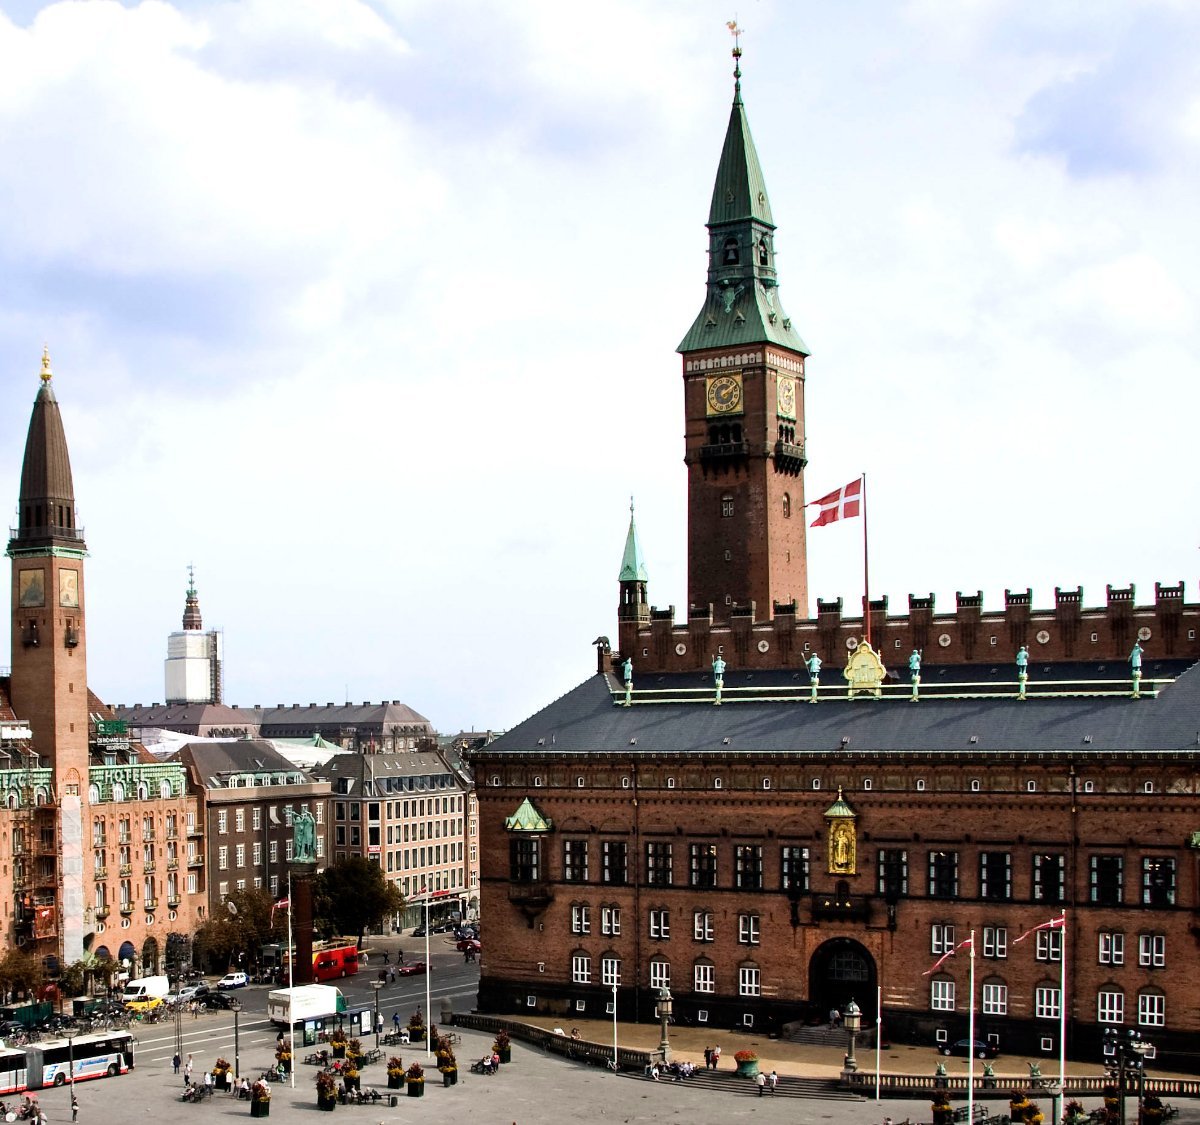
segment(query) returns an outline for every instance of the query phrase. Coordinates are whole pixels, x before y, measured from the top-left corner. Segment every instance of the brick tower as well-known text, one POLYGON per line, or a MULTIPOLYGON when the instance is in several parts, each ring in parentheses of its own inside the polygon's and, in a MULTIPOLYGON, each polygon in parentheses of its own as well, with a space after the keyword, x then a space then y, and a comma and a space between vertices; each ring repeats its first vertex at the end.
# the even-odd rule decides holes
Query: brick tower
MULTIPOLYGON (((42 356, 41 384, 33 407, 22 467, 17 522, 6 552, 12 560, 11 613, 11 702, 15 713, 31 724, 33 752, 40 763, 52 769, 53 791, 42 806, 48 813, 55 804, 60 811, 56 846, 61 896, 44 893, 54 885, 43 879, 43 907, 55 906, 66 958, 74 961, 83 951, 82 823, 89 773, 89 723, 83 562, 86 552, 82 529, 77 525, 70 463, 59 408, 53 391, 49 355, 42 356)), ((52 816, 39 831, 38 842, 51 839, 52 816)))
POLYGON ((740 47, 735 47, 735 96, 710 204, 707 294, 703 308, 679 346, 685 386, 685 456, 689 477, 689 615, 712 608, 714 621, 727 620, 737 612, 768 620, 777 604, 797 603, 797 613, 806 617, 808 599, 803 485, 805 345, 781 306, 775 265, 774 226, 764 180, 741 97, 740 47))

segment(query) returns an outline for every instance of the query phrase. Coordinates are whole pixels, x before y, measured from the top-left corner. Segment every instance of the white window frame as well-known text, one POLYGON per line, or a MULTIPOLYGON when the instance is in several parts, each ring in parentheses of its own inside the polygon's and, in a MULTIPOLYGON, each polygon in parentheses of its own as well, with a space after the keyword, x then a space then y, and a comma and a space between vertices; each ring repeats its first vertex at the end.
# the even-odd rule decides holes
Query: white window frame
POLYGON ((1097 995, 1097 1021, 1103 1025, 1124 1024, 1125 999, 1124 993, 1120 991, 1102 990, 1097 995))
POLYGON ((1061 962, 1063 946, 1063 931, 1060 929, 1041 930, 1036 933, 1036 949, 1035 960, 1043 962, 1061 962))
POLYGON ((621 959, 614 957, 602 957, 601 962, 601 982, 605 987, 620 986, 621 982, 621 959))
POLYGON ((590 934, 591 930, 590 913, 590 906, 583 904, 577 904, 571 906, 571 925, 572 933, 579 934, 590 934))
POLYGON ((572 959, 572 982, 576 984, 591 984, 591 957, 585 954, 573 954, 572 959))
POLYGON ((228 847, 223 845, 218 848, 218 870, 228 870, 228 847))
POLYGON ((714 930, 713 913, 708 911, 694 911, 694 940, 707 943, 714 941, 714 930))
POLYGON ((1098 935, 1098 964, 1124 965, 1125 961, 1125 933, 1116 931, 1101 931, 1098 935))
POLYGON ((653 939, 668 939, 670 935, 670 913, 668 909, 656 908, 649 911, 649 936, 653 939))
POLYGON ((601 907, 601 933, 605 936, 620 936, 621 930, 621 911, 619 906, 613 905, 601 907))
POLYGON ((1059 987, 1054 985, 1038 985, 1035 991, 1034 1016, 1039 1019, 1060 1019, 1061 1011, 1061 991, 1059 987))
POLYGON ((740 966, 739 971, 739 996, 746 997, 757 997, 761 995, 761 975, 758 966, 740 966))
POLYGON ((1007 927, 985 926, 983 932, 983 957, 998 959, 1007 959, 1007 927))
POLYGON ((1159 934, 1138 934, 1138 962, 1140 967, 1153 968, 1165 968, 1165 935, 1159 934))
POLYGON ((951 979, 936 979, 930 982, 930 1009, 937 1011, 955 1011, 955 982, 951 979))
POLYGON ((931 927, 931 953, 939 955, 951 952, 955 947, 955 927, 951 924, 934 923, 931 927))
POLYGON ((1007 1015, 1008 1005, 1008 988, 1006 984, 1000 983, 985 983, 982 987, 982 1011, 983 1015, 1002 1016, 1007 1015))
POLYGON ((1165 1026, 1165 995, 1158 993, 1140 993, 1138 997, 1138 1026, 1149 1026, 1158 1027, 1165 1026))
POLYGON ((739 914, 739 943, 749 945, 759 945, 761 940, 761 917, 757 914, 739 914))
POLYGON ((694 989, 695 993, 710 994, 715 993, 715 965, 708 963, 695 963, 694 968, 694 989))
POLYGON ((671 967, 669 962, 656 960, 651 960, 649 970, 649 984, 652 989, 670 989, 671 967))

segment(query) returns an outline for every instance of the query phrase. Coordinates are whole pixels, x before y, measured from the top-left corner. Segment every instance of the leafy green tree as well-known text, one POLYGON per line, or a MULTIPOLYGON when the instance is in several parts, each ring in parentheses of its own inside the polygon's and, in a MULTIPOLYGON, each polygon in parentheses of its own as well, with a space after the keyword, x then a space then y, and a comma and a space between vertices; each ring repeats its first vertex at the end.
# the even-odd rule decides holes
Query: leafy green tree
POLYGON ((37 958, 16 948, 10 948, 0 960, 0 988, 6 993, 10 993, 15 997, 19 995, 29 997, 42 982, 44 975, 42 966, 37 958))
POLYGON ((258 960, 262 945, 271 941, 286 940, 286 915, 272 911, 272 899, 264 889, 247 888, 230 894, 223 904, 197 932, 196 942, 211 965, 252 964, 258 960))
POLYGON ((385 916, 400 910, 404 904, 403 896, 395 884, 386 879, 379 865, 359 855, 336 861, 316 877, 314 888, 315 927, 324 934, 335 932, 356 935, 358 947, 362 947, 364 934, 367 928, 378 925, 385 916))

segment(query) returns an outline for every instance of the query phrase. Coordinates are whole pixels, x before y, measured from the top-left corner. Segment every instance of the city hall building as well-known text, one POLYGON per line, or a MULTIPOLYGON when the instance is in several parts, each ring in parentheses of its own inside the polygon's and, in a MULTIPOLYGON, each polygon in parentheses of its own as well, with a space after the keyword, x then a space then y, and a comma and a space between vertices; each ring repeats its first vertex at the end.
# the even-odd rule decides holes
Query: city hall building
POLYGON ((618 580, 617 646, 599 637, 596 675, 472 755, 478 796, 484 941, 479 1009, 603 1018, 651 1019, 659 990, 671 990, 676 1018, 719 1029, 775 1030, 857 1001, 870 1028, 879 1009, 890 1038, 922 1044, 964 1038, 973 1002, 978 1034, 1008 1053, 1057 1054, 1063 1005, 1071 1057, 1098 1060, 1104 1028, 1135 1028, 1175 1065, 1195 1065, 1200 986, 1194 971, 1200 934, 1200 668, 1200 609, 1179 584, 1156 586, 1153 599, 1139 604, 1134 588, 1108 588, 1102 605, 1087 604, 1081 589, 1056 591, 1054 606, 1034 607, 1029 591, 1007 592, 1003 610, 984 610, 981 595, 959 595, 954 608, 939 610, 931 597, 910 597, 906 613, 892 614, 883 598, 855 617, 824 601, 809 619, 804 515, 806 347, 781 303, 775 266, 775 227, 738 83, 711 201, 706 301, 681 344, 689 524, 688 611, 654 608, 632 517, 618 580), (974 935, 976 992, 970 995, 967 939, 974 935), (916 681, 908 665, 914 649, 923 657, 916 681), (1065 924, 1019 937, 1060 916, 1065 924))

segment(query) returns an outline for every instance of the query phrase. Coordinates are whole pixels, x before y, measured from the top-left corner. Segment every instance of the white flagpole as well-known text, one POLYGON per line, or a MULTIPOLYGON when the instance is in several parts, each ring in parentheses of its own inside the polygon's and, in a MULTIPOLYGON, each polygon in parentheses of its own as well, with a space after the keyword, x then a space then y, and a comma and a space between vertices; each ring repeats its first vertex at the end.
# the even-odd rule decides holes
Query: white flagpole
POLYGON ((876 1042, 876 1052, 875 1097, 876 1104, 880 1103, 881 1065, 881 1024, 882 990, 881 986, 877 986, 876 1042))
MULTIPOLYGON (((294 984, 293 916, 292 911, 292 884, 291 873, 289 869, 287 882, 288 894, 288 974, 289 996, 289 1014, 294 1017, 295 1005, 293 988, 294 984)), ((295 1039, 294 1018, 289 1020, 289 1034, 292 1063, 290 1073, 290 1086, 294 1091, 295 1085, 295 1074, 297 1067, 297 1060, 295 1050, 295 1039)))
POLYGON ((974 1125, 974 1085, 975 1031, 975 931, 971 930, 970 938, 969 983, 970 997, 969 1001, 968 1068, 968 1125, 974 1125))
MULTIPOLYGON (((1065 1104, 1065 1066, 1067 1022, 1067 940, 1066 915, 1065 906, 1062 911, 1061 942, 1060 1012, 1060 1035, 1059 1084, 1065 1104)), ((1060 1125, 1057 1121, 1052 1125, 1060 1125)))
POLYGON ((426 971, 425 975, 426 983, 426 1043, 427 1063, 432 1057, 430 1038, 428 1029, 432 1024, 432 1018, 430 994, 430 974, 429 931, 429 894, 427 886, 424 903, 425 955, 426 971))

